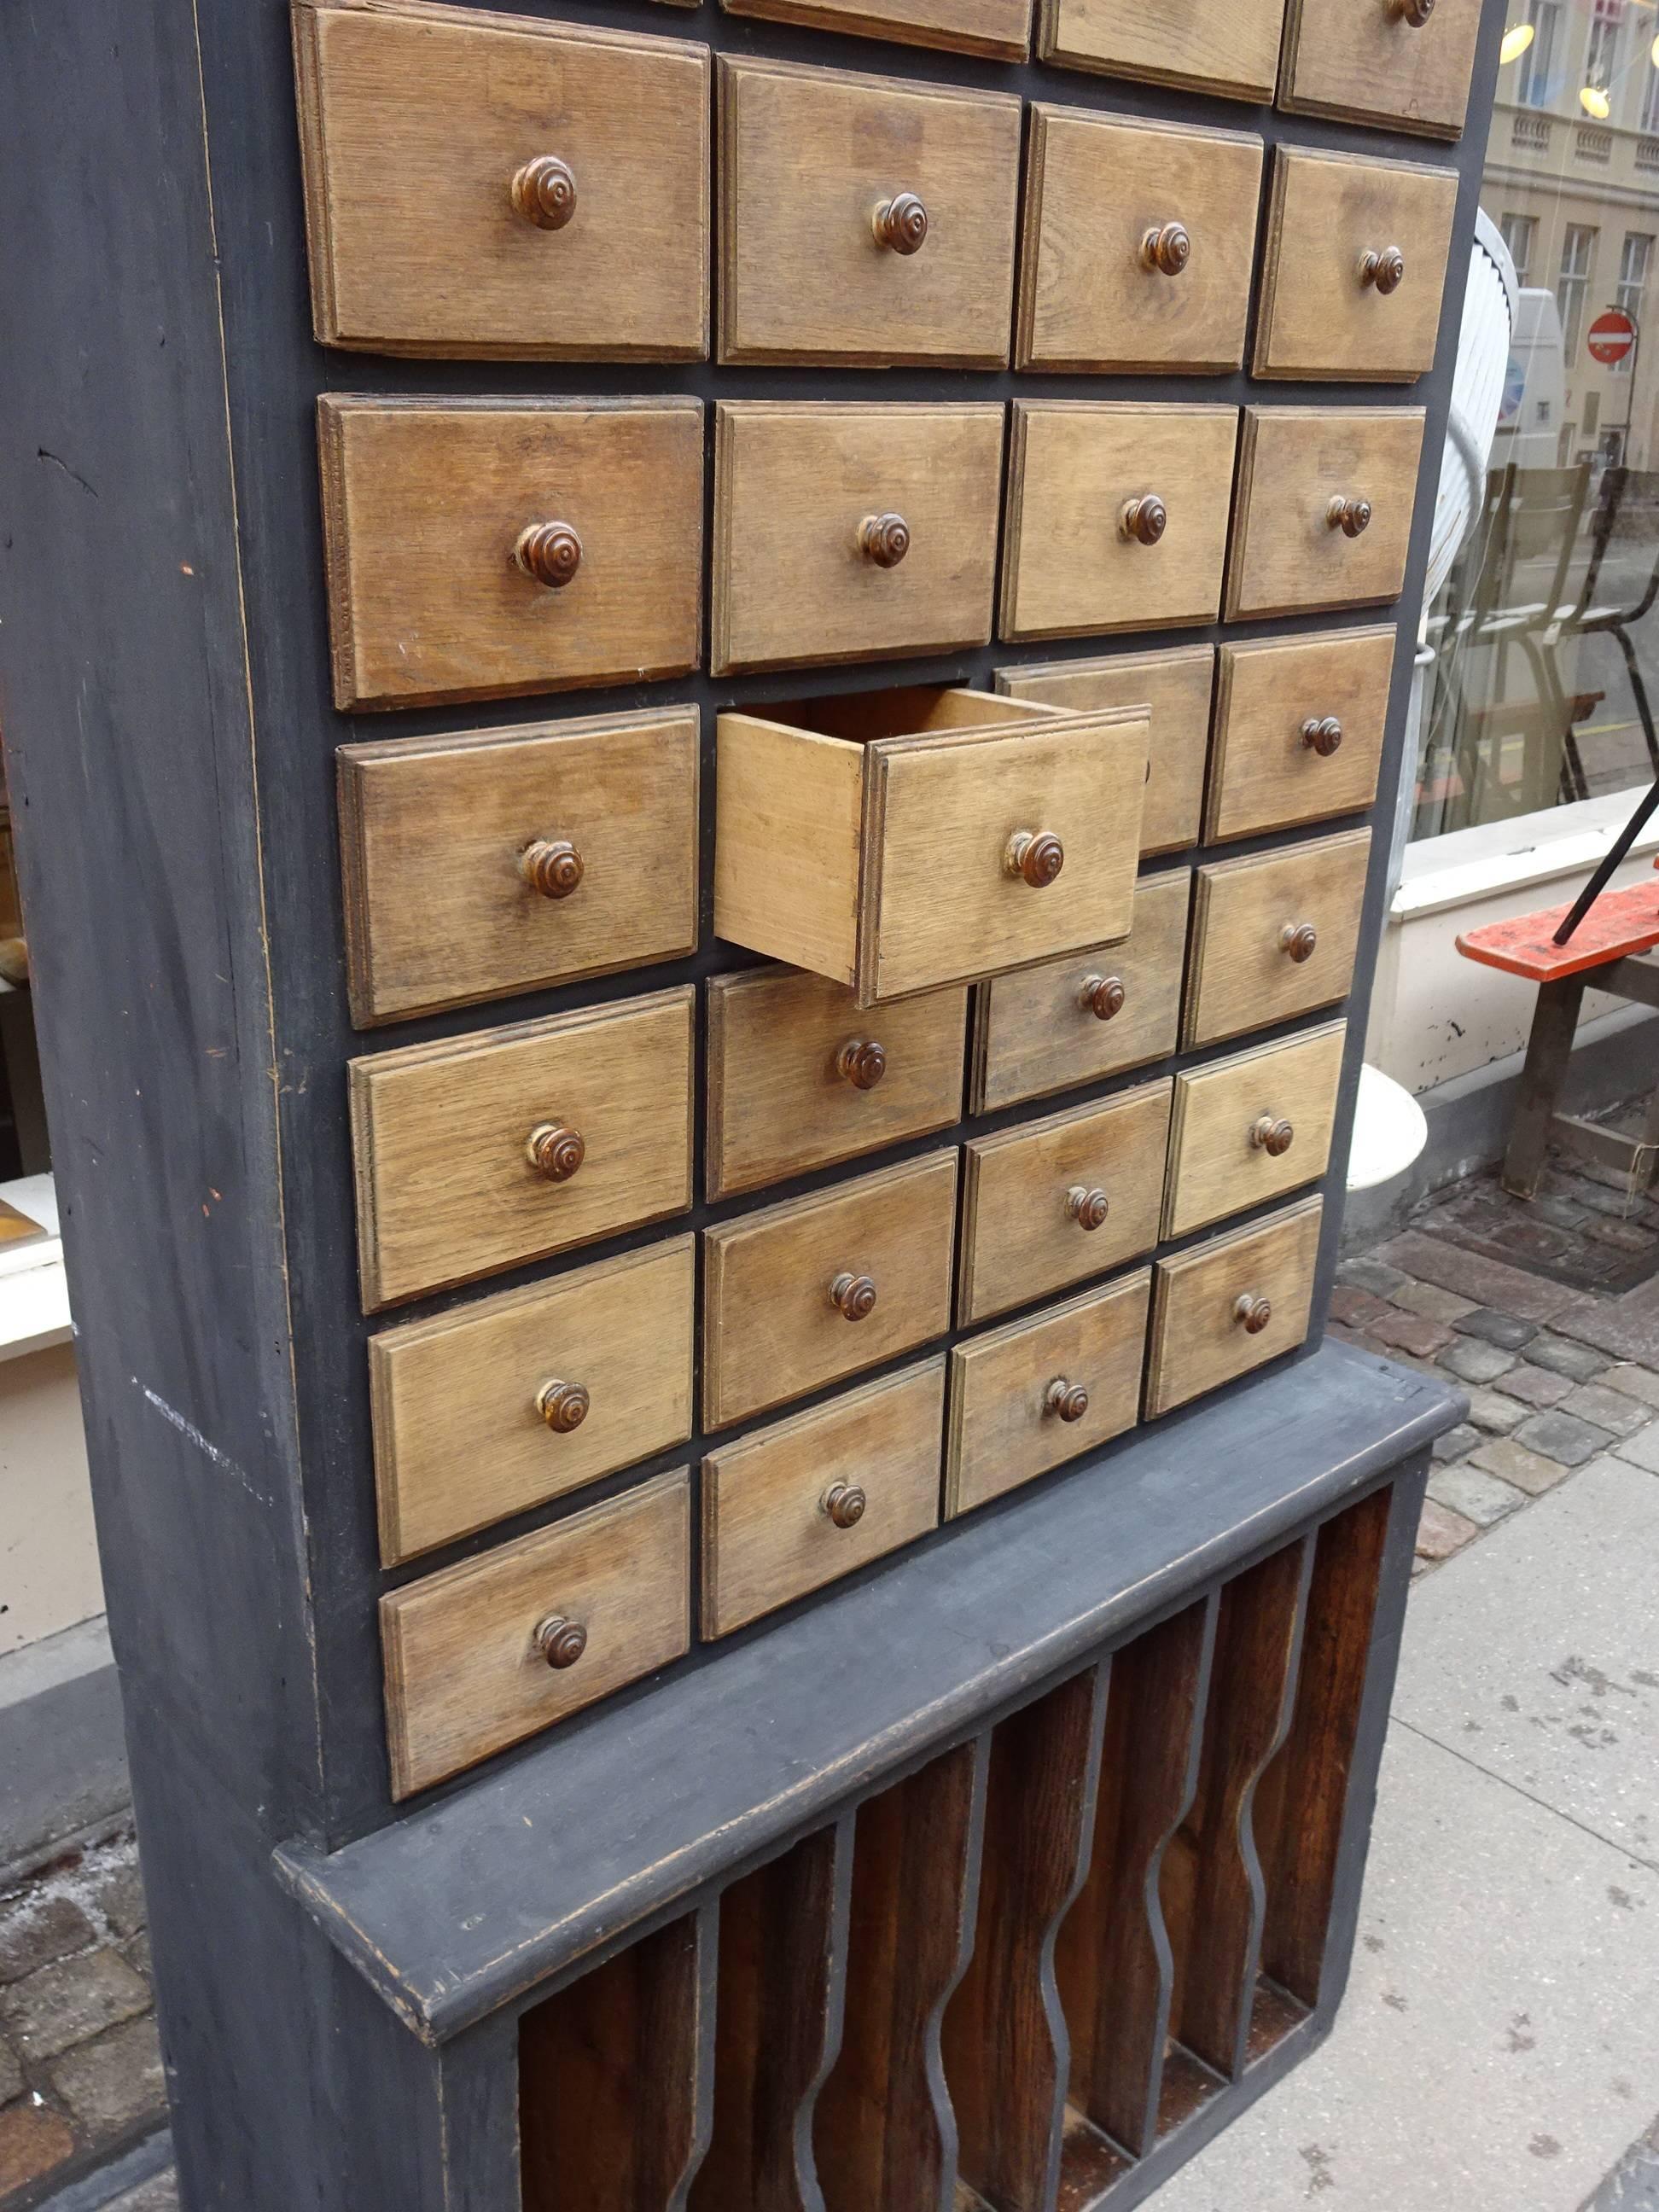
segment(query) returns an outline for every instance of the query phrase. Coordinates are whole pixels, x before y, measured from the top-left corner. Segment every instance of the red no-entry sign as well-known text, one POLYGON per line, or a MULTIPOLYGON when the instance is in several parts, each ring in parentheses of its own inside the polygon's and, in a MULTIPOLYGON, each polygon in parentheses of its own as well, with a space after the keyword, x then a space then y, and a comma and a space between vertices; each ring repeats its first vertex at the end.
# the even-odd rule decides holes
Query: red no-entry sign
POLYGON ((1588 334, 1589 351, 1594 359, 1603 364, 1616 364, 1626 356, 1635 343, 1637 333, 1634 319, 1623 310, 1615 308, 1605 311, 1591 324, 1588 334))

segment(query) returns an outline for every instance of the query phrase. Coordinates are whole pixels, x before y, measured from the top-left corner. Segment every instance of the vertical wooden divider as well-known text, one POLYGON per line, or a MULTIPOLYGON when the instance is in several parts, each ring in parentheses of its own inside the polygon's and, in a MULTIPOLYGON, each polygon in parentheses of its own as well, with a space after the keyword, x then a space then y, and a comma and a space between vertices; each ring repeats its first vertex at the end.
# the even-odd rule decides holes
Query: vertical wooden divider
POLYGON ((818 2179, 828 2212, 951 2212, 957 2162, 957 2130, 941 2062, 941 2025, 946 2002, 962 1978, 972 1947, 988 1748, 984 1738, 954 1750, 860 1806, 856 1819, 845 2009, 840 2054, 818 2100, 814 2135, 818 2179))
POLYGON ((944 2018, 945 2078, 957 2112, 961 2176, 995 2212, 1051 2212, 1057 2192, 1069 2061, 1066 2028, 1054 1980, 1054 1950, 1059 1925, 1086 1875, 1099 1767, 1109 1662, 1070 1680, 996 1727, 991 1740, 976 1929, 971 1960, 944 2018))

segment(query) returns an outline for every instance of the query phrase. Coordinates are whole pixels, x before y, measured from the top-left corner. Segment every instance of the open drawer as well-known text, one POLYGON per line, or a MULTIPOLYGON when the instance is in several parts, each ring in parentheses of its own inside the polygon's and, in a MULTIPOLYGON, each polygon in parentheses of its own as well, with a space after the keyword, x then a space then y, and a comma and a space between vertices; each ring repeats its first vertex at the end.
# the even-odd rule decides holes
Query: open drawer
POLYGON ((767 716, 727 713, 720 718, 714 927, 719 936, 850 986, 863 1007, 1123 938, 1130 928, 1148 753, 1149 716, 1143 708, 1076 712, 963 690, 932 687, 860 693, 774 707, 767 716))

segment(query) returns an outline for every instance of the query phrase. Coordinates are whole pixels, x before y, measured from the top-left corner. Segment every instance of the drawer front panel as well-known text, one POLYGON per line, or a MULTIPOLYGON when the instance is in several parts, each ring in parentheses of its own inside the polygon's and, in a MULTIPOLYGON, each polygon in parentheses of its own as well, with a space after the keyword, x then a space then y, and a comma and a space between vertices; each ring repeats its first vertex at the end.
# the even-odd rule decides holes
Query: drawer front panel
POLYGON ((362 1296, 369 1310, 544 1256, 687 1208, 690 1201, 691 1071, 695 994, 690 988, 355 1060, 349 1063, 362 1296))
POLYGON ((1033 106, 1020 295, 1018 366, 1052 370, 1227 370, 1243 362, 1263 154, 1261 140, 1236 133, 1188 131, 1041 104, 1033 106))
POLYGON ((1177 1237, 1226 1215, 1268 1200, 1323 1176, 1328 1161, 1347 1025, 1339 1021, 1285 1043, 1266 1046, 1176 1076, 1170 1134, 1169 1176, 1163 1235, 1177 1237))
POLYGON ((371 1338, 369 1356, 382 1560, 391 1565, 680 1443, 691 1434, 695 1243, 688 1236, 371 1338))
POLYGON ((1245 409, 1238 507, 1228 572, 1227 619, 1267 617, 1306 609, 1386 603, 1398 597, 1403 586, 1425 420, 1422 410, 1245 409))
POLYGON ((712 672, 865 659, 989 641, 996 560, 1004 413, 998 404, 857 406, 831 403, 723 402, 717 406, 712 672), (873 527, 881 519, 896 515, 908 535, 905 550, 893 565, 882 565, 898 539, 873 527))
POLYGON ((1015 403, 1009 520, 1000 634, 1008 640, 1205 622, 1215 618, 1219 603, 1238 424, 1236 408, 1143 407, 1126 404, 1057 401, 1015 403), (1131 533, 1130 514, 1151 537, 1159 504, 1167 520, 1160 535, 1147 544, 1131 533))
POLYGON ((1189 1048, 1286 1019, 1345 997, 1351 985, 1371 837, 1364 830, 1198 869, 1184 1040, 1189 1048))
POLYGON ((945 1362, 940 1357, 710 1453, 702 1470, 702 1633, 716 1638, 909 1542, 938 1524, 945 1362))
POLYGON ((1375 799, 1396 643, 1395 628, 1385 627, 1224 646, 1220 652, 1213 752, 1206 831, 1209 842, 1220 842, 1368 808, 1375 799))
POLYGON ((1101 1104, 1079 1108, 972 1142, 968 1146, 959 1321, 963 1326, 1097 1275, 1150 1249, 1157 1240, 1172 1089, 1168 1079, 1142 1085, 1101 1104))
POLYGON ((711 1198, 726 1196, 953 1124, 961 1115, 968 994, 965 989, 923 994, 884 1009, 877 1018, 860 1014, 848 989, 817 976, 783 968, 712 977, 708 987, 708 1188, 711 1198))
POLYGON ((728 58, 720 61, 720 358, 726 362, 933 362, 990 368, 1006 366, 1013 283, 1021 117, 1018 100, 728 58))
POLYGON ((945 1456, 945 1518, 954 1518, 1124 1431, 1138 1420, 1152 1276, 1144 1269, 1130 1278, 1077 1297, 1036 1317, 988 1332, 951 1351, 950 1414, 945 1456))
POLYGON ((1017 61, 1026 60, 1030 50, 1032 0, 722 0, 729 13, 809 25, 822 29, 937 48, 951 49, 1017 61))
POLYGON ((510 696, 586 684, 677 675, 696 666, 699 653, 702 486, 702 407, 696 400, 438 401, 325 397, 318 403, 337 707, 345 710, 510 696))
POLYGON ((1316 1198, 1304 1200, 1265 1223, 1214 1240, 1155 1267, 1146 1409, 1153 1419, 1303 1343, 1309 1326, 1322 1204, 1316 1198), (1261 1304, 1271 1309, 1264 1322, 1261 1304))
POLYGON ((316 335, 322 343, 398 354, 528 358, 676 360, 707 353, 710 54, 692 43, 584 29, 408 1, 399 8, 308 5, 295 9, 295 28, 316 335))
POLYGON ((1191 874, 1183 868, 1143 878, 1136 887, 1130 935, 1120 943, 994 979, 980 989, 976 1012, 973 1091, 973 1111, 989 1111, 1032 1097, 1084 1084, 1173 1054, 1178 1042, 1191 874))
POLYGON ((698 718, 694 709, 666 711, 343 747, 337 753, 349 984, 354 1022, 362 1027, 684 954, 696 948, 697 928, 698 718))
POLYGON ((1458 181, 1452 171, 1281 147, 1276 152, 1255 365, 1257 376, 1410 381, 1433 365, 1458 181))
POLYGON ((1158 0, 1158 6, 1127 6, 1122 0, 1042 0, 1038 23, 1038 52, 1042 58, 1104 74, 1198 89, 1258 103, 1271 99, 1277 75, 1285 0, 1158 0))
POLYGON ((824 1194, 773 1206, 705 1231, 703 1419, 708 1428, 721 1427, 906 1352, 948 1330, 958 1158, 953 1150, 861 1178, 824 1194))
POLYGON ((1451 139, 1463 129, 1481 13, 1478 0, 1443 0, 1421 24, 1395 8, 1357 9, 1351 0, 1291 0, 1279 105, 1288 111, 1320 113, 1451 139))
POLYGON ((1199 646, 1142 654, 1121 654, 1097 659, 1007 666, 995 672, 996 690, 1003 695, 1083 712, 1143 704, 1151 708, 1152 735, 1142 811, 1140 849, 1143 857, 1189 847, 1199 841, 1208 749, 1215 656, 1212 647, 1199 646))
POLYGON ((393 1797, 400 1800, 522 1740, 683 1654, 689 1648, 690 1480, 684 1469, 383 1597, 380 1608, 393 1797), (570 1624, 586 1640, 573 1664, 550 1666, 538 1638, 555 1621, 570 1624))

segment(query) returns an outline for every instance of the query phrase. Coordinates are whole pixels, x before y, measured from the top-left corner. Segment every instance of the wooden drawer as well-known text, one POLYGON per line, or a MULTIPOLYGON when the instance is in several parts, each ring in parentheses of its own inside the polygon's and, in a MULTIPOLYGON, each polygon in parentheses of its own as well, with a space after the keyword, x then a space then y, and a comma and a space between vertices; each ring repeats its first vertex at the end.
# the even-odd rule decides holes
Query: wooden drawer
POLYGON ((810 26, 830 31, 1018 61, 1026 60, 1030 51, 1032 0, 722 0, 728 12, 810 26))
POLYGON ((702 1634, 714 1639, 921 1536, 938 1524, 945 1362, 941 1356, 710 1452, 702 1468, 702 1634))
POLYGON ((987 643, 990 637, 1000 502, 1004 412, 999 404, 874 405, 818 402, 734 401, 716 405, 712 672, 858 659, 987 643))
POLYGON ((1403 586, 1425 420, 1422 410, 1246 408, 1237 511, 1228 573, 1226 613, 1228 620, 1271 616, 1305 609, 1386 603, 1398 597, 1403 586))
POLYGON ((316 337, 324 344, 404 355, 528 358, 684 360, 707 354, 710 55, 702 46, 406 0, 380 0, 373 6, 301 0, 293 16, 316 337))
POLYGON ((1258 137, 1124 119, 1083 110, 1034 103, 1028 167, 1017 356, 1018 367, 1051 370, 1228 370, 1243 363, 1264 148, 1258 137))
POLYGON ((1281 146, 1276 150, 1254 367, 1257 377, 1410 381, 1433 365, 1459 179, 1454 171, 1281 146))
POLYGON ((382 1562, 391 1565, 558 1496, 683 1442, 691 1434, 695 1242, 685 1237, 384 1332, 369 1340, 369 1361, 382 1562))
POLYGON ((1198 869, 1183 1042, 1190 1048, 1279 1022, 1344 998, 1351 987, 1370 847, 1370 831, 1358 830, 1198 869))
POLYGON ((927 688, 847 696, 773 708, 771 719, 732 713, 720 716, 714 925, 719 936, 849 986, 862 1007, 1121 937, 1129 928, 1149 730, 1143 709, 1081 714, 963 690, 927 688))
POLYGON ((710 1198, 724 1197, 954 1124, 961 1116, 968 994, 965 989, 925 994, 885 1008, 876 1023, 862 1018, 848 988, 799 969, 777 967, 712 977, 708 987, 708 1092, 707 1183, 710 1198))
POLYGON ((355 1060, 349 1063, 362 1293, 368 1311, 511 1267, 686 1209, 690 1201, 691 1073, 695 993, 689 986, 641 999, 355 1060))
POLYGON ((1139 705, 1151 708, 1152 739, 1142 812, 1140 850, 1142 857, 1184 848, 1198 842, 1203 803, 1215 663, 1214 648, 1204 645, 1137 654, 1003 667, 994 673, 998 693, 1077 712, 1139 705))
POLYGON ((681 955, 696 945, 699 722, 694 708, 664 710, 344 746, 337 753, 349 989, 353 1021, 361 1027, 681 955))
POLYGON ((1186 87, 1257 103, 1272 99, 1278 70, 1285 0, 1162 0, 1156 7, 1126 5, 1123 0, 1043 0, 1038 15, 1037 50, 1040 57, 1070 67, 1161 84, 1186 87))
POLYGON ((1212 771, 1206 820, 1206 841, 1219 842, 1368 808, 1375 799, 1397 635, 1392 626, 1223 646, 1220 653, 1212 771))
POLYGON ((1176 1075, 1163 1236, 1179 1237, 1216 1219, 1268 1200, 1323 1176, 1328 1162, 1346 1029, 1340 1020, 1284 1042, 1265 1046, 1176 1075))
POLYGON ((1291 0, 1278 104, 1287 111, 1330 115, 1446 138, 1456 137, 1463 128, 1481 13, 1479 0, 1443 0, 1419 23, 1397 6, 1356 7, 1352 0, 1291 0))
POLYGON ((1180 868, 1142 878, 1136 886, 1131 933, 1121 943, 993 979, 977 994, 972 1086, 973 1111, 986 1112, 1036 1096, 1082 1085, 1173 1054, 1177 1047, 1191 880, 1190 870, 1180 868))
POLYGON ((904 1352, 948 1330, 958 1158, 953 1149, 839 1185, 831 1193, 773 1206, 706 1231, 702 1410, 706 1427, 719 1428, 904 1352))
POLYGON ((1150 1271, 1144 1269, 1131 1277, 1073 1298, 1031 1320, 1005 1324, 952 1349, 944 1514, 952 1519, 1133 1426, 1138 1418, 1150 1296, 1150 1271))
POLYGON ((1013 283, 1022 106, 1017 98, 726 57, 720 60, 720 358, 726 362, 927 362, 990 368, 1006 366, 1013 283))
POLYGON ((343 710, 499 696, 684 673, 699 657, 702 490, 702 408, 696 399, 402 399, 325 396, 319 415, 336 705, 343 710))
POLYGON ((1171 1097, 1168 1079, 1127 1091, 1103 1103, 1076 1108, 968 1144, 958 1322, 964 1326, 1103 1273, 1150 1249, 1157 1240, 1171 1097))
POLYGON ((1323 1202, 1316 1197, 1306 1199, 1267 1221, 1206 1243, 1155 1266, 1146 1402, 1146 1417, 1152 1419, 1303 1343, 1308 1330, 1323 1202))
POLYGON ((1200 623, 1214 620, 1219 605, 1238 425, 1234 407, 1143 406, 1127 403, 1016 402, 1010 477, 1008 545, 1005 559, 1000 635, 1008 640, 1200 623), (1155 542, 1143 543, 1133 529, 1142 529, 1155 542))
POLYGON ((524 1739, 684 1653, 690 1644, 690 1480, 684 1469, 383 1596, 380 1613, 393 1797, 402 1800, 524 1739))

